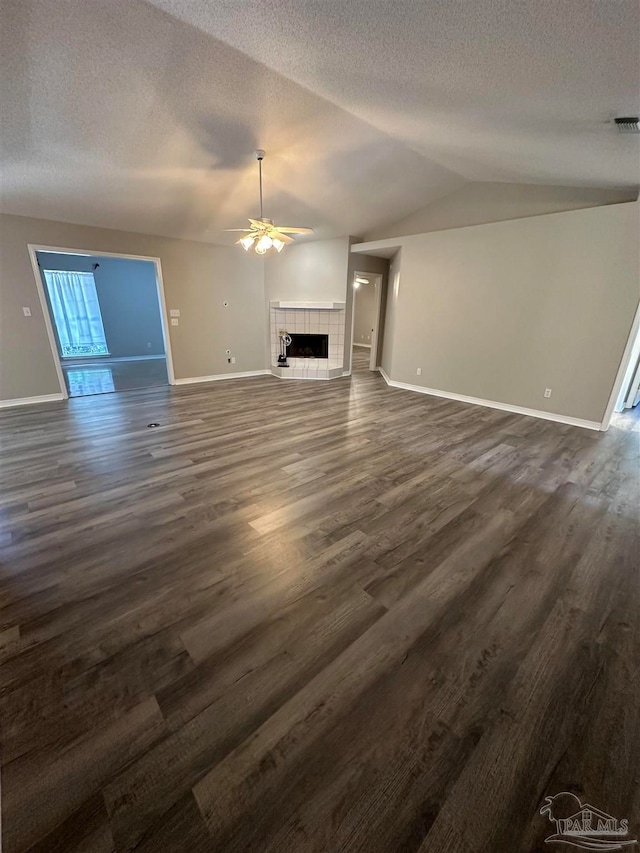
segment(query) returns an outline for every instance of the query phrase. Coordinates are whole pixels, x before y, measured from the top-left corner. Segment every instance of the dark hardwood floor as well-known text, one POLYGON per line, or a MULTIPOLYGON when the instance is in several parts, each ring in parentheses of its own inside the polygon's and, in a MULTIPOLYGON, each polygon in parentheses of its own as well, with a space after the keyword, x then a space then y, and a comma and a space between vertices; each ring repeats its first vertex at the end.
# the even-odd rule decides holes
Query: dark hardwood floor
POLYGON ((546 797, 565 790, 629 823, 635 838, 640 834, 640 650, 638 538, 639 418, 629 414, 604 434, 388 388, 377 374, 363 370, 331 382, 283 381, 269 377, 113 394, 0 412, 1 465, 0 590, 0 705, 4 853, 37 852, 348 853, 530 853, 543 850, 555 826, 539 811, 546 797))

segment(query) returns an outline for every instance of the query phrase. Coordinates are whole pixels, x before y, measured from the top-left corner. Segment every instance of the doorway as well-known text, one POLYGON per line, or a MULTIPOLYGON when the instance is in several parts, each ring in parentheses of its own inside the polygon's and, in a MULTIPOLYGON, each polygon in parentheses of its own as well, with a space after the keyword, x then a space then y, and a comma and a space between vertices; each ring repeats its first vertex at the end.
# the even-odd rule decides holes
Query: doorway
POLYGON ((106 253, 92 253, 30 245, 29 249, 63 396, 77 397, 174 384, 159 260, 106 253))
POLYGON ((378 343, 380 339, 380 318, 382 302, 382 292, 383 276, 379 273, 368 273, 355 271, 352 285, 353 294, 352 315, 352 336, 351 371, 366 370, 376 370, 378 366, 378 343))
POLYGON ((637 412, 640 402, 640 303, 638 303, 632 323, 627 341, 604 415, 600 426, 600 430, 607 430, 611 423, 614 413, 623 413, 628 410, 637 412))

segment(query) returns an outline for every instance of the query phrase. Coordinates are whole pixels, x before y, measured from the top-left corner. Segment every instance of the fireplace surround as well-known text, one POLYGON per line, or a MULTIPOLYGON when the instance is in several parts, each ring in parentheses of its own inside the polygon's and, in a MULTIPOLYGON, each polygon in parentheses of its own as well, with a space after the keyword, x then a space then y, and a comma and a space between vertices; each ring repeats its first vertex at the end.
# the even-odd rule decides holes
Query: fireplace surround
POLYGON ((345 303, 298 303, 278 301, 270 303, 271 372, 280 378, 295 379, 332 379, 344 375, 345 303), (278 364, 280 337, 284 333, 292 336, 292 343, 287 350, 287 367, 278 364))

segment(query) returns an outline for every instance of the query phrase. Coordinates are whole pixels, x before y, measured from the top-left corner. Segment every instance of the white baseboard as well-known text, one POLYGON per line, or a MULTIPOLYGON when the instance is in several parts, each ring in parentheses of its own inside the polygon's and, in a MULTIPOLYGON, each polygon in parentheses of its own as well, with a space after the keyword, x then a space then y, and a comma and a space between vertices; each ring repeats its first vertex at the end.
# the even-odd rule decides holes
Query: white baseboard
POLYGON ((564 424, 598 431, 602 430, 602 423, 575 418, 541 410, 536 410, 488 400, 472 397, 391 380, 383 368, 379 367, 379 371, 389 386, 410 391, 453 400, 460 402, 496 409, 508 412, 552 421, 564 424))
POLYGON ((60 393, 55 394, 45 395, 31 397, 10 399, 8 400, 0 400, 0 408, 7 408, 53 402, 59 402, 67 399, 60 393))
POLYGON ((297 376, 273 373, 271 375, 284 381, 328 381, 336 377, 322 376, 297 376))
POLYGON ((360 347, 364 348, 371 349, 371 344, 355 343, 354 341, 353 346, 356 347, 360 347))
POLYGON ((231 379, 237 379, 271 374, 269 370, 263 370, 238 372, 206 376, 194 377, 175 379, 174 385, 181 385, 194 384, 231 379))

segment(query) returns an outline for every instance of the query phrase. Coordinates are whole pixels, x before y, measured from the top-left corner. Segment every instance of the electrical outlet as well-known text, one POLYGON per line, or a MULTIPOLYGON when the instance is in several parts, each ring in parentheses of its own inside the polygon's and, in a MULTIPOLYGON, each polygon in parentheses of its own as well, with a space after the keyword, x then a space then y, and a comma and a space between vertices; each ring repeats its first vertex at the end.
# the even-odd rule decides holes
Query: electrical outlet
POLYGON ((23 307, 22 309, 25 317, 30 317, 31 315, 31 309, 28 307, 23 307))
POLYGON ((552 389, 550 388, 546 388, 544 391, 544 398, 550 398, 552 393, 552 389))
POLYGON ((420 376, 422 371, 421 368, 417 368, 416 373, 419 377, 420 376))
POLYGON ((179 324, 179 320, 176 318, 171 318, 171 325, 174 326, 178 326, 179 324))

